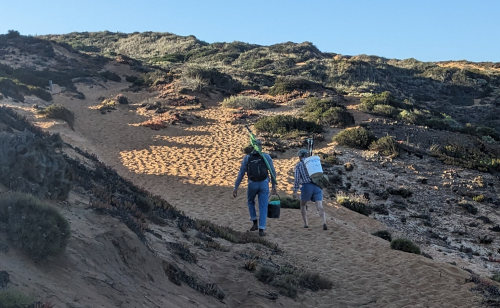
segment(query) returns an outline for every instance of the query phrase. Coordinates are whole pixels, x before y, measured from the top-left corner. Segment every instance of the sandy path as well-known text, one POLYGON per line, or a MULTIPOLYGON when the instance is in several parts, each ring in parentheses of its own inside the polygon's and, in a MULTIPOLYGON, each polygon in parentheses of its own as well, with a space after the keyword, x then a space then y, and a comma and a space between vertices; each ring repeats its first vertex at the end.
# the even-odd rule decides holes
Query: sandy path
MULTIPOLYGON (((243 155, 240 149, 249 141, 242 127, 228 124, 228 111, 217 107, 198 111, 205 125, 172 127, 159 131, 128 125, 145 120, 124 106, 105 115, 89 109, 99 95, 116 95, 123 85, 108 82, 106 91, 98 93, 84 85, 79 88, 87 97, 86 101, 68 100, 64 97, 55 97, 56 101, 64 104, 76 114, 75 131, 63 136, 78 146, 95 152, 99 158, 135 183, 163 197, 175 206, 193 217, 205 219, 243 231, 250 226, 243 182, 236 200, 231 197, 232 187, 243 155)), ((303 230, 299 211, 283 209, 280 220, 268 220, 268 238, 278 243, 298 264, 327 275, 334 283, 333 290, 314 293, 308 293, 297 302, 298 307, 472 307, 478 300, 469 290, 472 285, 464 283, 467 273, 448 264, 438 263, 423 257, 391 250, 387 242, 370 235, 373 231, 385 228, 379 222, 338 207, 330 201, 326 201, 326 211, 330 227, 328 231, 321 230, 321 222, 314 209, 310 207, 310 229, 303 230)), ((296 161, 294 149, 274 160, 279 179, 279 191, 283 194, 292 192, 292 169, 296 161)), ((134 102, 140 101, 141 96, 125 93, 134 102)), ((331 146, 325 143, 316 148, 331 146)))

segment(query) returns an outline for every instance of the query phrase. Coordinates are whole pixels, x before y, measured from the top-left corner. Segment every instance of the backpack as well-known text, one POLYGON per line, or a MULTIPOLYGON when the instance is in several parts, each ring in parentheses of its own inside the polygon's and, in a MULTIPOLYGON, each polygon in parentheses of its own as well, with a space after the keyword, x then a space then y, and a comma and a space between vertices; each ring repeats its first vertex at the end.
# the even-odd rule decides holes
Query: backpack
POLYGON ((317 172, 312 175, 309 175, 309 171, 307 169, 306 165, 303 160, 302 163, 304 164, 304 168, 307 174, 310 178, 312 183, 318 186, 323 189, 324 188, 325 188, 329 185, 329 181, 328 176, 323 173, 321 169, 321 172, 317 172))
POLYGON ((268 170, 263 156, 262 156, 258 153, 254 152, 256 153, 251 153, 249 156, 247 168, 247 172, 248 178, 252 181, 257 182, 265 180, 268 176, 268 170))

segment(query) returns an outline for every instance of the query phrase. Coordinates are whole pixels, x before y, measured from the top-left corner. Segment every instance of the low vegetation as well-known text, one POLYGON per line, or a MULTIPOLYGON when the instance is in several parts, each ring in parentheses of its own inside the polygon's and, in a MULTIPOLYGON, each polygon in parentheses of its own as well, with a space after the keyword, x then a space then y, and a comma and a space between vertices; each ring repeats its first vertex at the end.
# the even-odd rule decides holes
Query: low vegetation
POLYGON ((232 96, 224 99, 222 103, 223 107, 236 109, 239 108, 249 110, 253 110, 266 109, 276 107, 274 104, 269 101, 255 97, 242 95, 232 96))
POLYGON ((269 91, 269 94, 275 96, 275 95, 286 94, 291 92, 295 90, 307 90, 320 89, 323 87, 319 84, 303 78, 293 77, 280 77, 276 79, 274 84, 269 91))
POLYGON ((374 141, 370 144, 369 149, 375 151, 379 152, 381 155, 391 157, 393 158, 398 156, 399 155, 399 151, 398 146, 396 142, 392 136, 384 136, 374 141))
POLYGON ((0 290, 0 307, 5 308, 18 308, 33 307, 34 302, 33 298, 22 293, 18 291, 12 290, 0 290))
POLYGON ((371 234, 378 237, 379 237, 390 242, 392 241, 392 236, 390 232, 386 230, 380 230, 375 232, 371 234))
POLYGON ((318 124, 336 127, 345 127, 354 124, 354 117, 347 110, 345 106, 339 104, 332 98, 318 99, 320 98, 311 98, 307 100, 305 105, 302 109, 305 118, 318 124))
POLYGON ((74 113, 69 110, 65 107, 59 104, 53 104, 44 109, 40 110, 38 113, 48 118, 59 119, 64 121, 67 122, 71 129, 74 129, 74 119, 75 121, 74 113))
POLYGON ((318 274, 299 270, 291 265, 285 266, 278 266, 274 264, 269 264, 260 266, 255 273, 255 275, 259 281, 270 285, 277 288, 280 294, 293 298, 297 296, 299 288, 304 288, 313 291, 317 291, 327 289, 331 289, 333 285, 331 281, 323 277, 318 274))
POLYGON ((65 218, 54 208, 31 195, 17 192, 13 192, 0 195, 0 220, 7 225, 7 234, 10 241, 33 259, 37 261, 45 259, 50 256, 56 255, 64 251, 70 235, 70 230, 69 225, 65 218))
POLYGON ((411 241, 408 239, 403 238, 399 238, 391 241, 391 247, 392 249, 399 250, 410 253, 419 254, 421 253, 420 248, 411 241))
POLYGON ((255 124, 255 129, 258 131, 256 132, 273 134, 277 135, 284 136, 291 133, 303 133, 307 134, 316 133, 322 133, 322 127, 314 122, 308 121, 301 118, 297 118, 289 115, 278 115, 276 116, 265 117, 259 120, 255 124))
POLYGON ((336 196, 336 200, 340 205, 345 207, 351 210, 361 214, 367 216, 372 213, 372 209, 368 206, 368 200, 362 196, 352 194, 350 195, 342 192, 338 192, 336 196))
POLYGON ((339 143, 337 144, 360 149, 367 149, 372 142, 376 140, 375 136, 370 131, 363 127, 357 127, 353 128, 349 128, 342 131, 333 137, 333 141, 339 143))

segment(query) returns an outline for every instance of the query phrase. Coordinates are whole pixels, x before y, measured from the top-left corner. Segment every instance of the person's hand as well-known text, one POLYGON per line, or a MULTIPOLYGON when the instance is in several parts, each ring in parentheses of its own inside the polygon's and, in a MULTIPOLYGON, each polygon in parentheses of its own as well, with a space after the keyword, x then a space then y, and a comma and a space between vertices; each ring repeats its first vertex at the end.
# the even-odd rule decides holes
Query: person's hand
POLYGON ((298 195, 297 192, 294 192, 293 195, 293 199, 298 199, 298 195))
POLYGON ((271 195, 276 195, 277 193, 276 187, 273 187, 271 190, 271 195))
POLYGON ((234 199, 235 198, 237 197, 237 189, 234 189, 232 193, 234 199))

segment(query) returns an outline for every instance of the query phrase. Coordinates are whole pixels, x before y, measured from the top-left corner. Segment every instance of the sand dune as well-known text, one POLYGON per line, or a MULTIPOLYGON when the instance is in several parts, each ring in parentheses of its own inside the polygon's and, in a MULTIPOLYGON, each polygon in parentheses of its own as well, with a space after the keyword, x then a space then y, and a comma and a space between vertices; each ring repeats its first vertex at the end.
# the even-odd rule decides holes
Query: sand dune
MULTIPOLYGON (((230 111, 216 105, 194 112, 202 119, 198 125, 171 127, 158 131, 130 125, 146 119, 126 106, 119 106, 118 110, 104 115, 87 107, 95 104, 98 96, 112 96, 122 91, 123 84, 108 82, 106 90, 97 92, 86 84, 78 87, 87 96, 85 101, 69 100, 62 95, 55 95, 55 102, 63 103, 76 114, 75 133, 54 126, 51 130, 61 132, 65 140, 97 154, 100 159, 117 170, 121 175, 154 193, 162 196, 175 206, 191 216, 204 219, 242 231, 247 230, 250 224, 246 205, 245 182, 241 187, 238 197, 234 200, 231 195, 232 187, 243 155, 241 149, 249 141, 243 127, 229 124, 230 111)), ((331 200, 325 200, 329 227, 328 231, 321 230, 321 222, 313 207, 309 207, 310 229, 303 229, 299 211, 283 209, 280 220, 268 220, 268 237, 279 244, 293 263, 324 274, 335 283, 332 291, 308 292, 297 300, 297 307, 474 307, 479 301, 478 297, 470 292, 471 285, 465 283, 468 273, 451 265, 437 262, 419 256, 392 250, 387 242, 369 234, 386 228, 377 221, 339 207, 331 200)), ((274 161, 279 181, 279 191, 282 195, 291 194, 296 149, 283 154, 274 161)), ((132 102, 139 102, 145 98, 145 94, 127 93, 132 102)), ((326 151, 333 146, 325 142, 316 149, 326 151)), ((274 302, 270 301, 268 307, 272 307, 274 302)))

